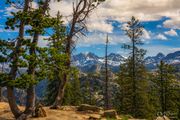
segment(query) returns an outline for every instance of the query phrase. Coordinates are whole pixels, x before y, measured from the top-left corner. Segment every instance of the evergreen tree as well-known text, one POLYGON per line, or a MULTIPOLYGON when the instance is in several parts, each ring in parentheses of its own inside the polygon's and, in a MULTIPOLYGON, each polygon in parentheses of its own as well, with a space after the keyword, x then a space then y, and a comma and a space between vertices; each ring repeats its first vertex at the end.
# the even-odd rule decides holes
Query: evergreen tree
MULTIPOLYGON (((19 28, 19 34, 16 40, 2 41, 0 42, 4 45, 2 46, 7 48, 6 52, 3 52, 3 56, 6 56, 6 58, 10 64, 10 72, 1 76, 2 80, 3 85, 7 86, 7 94, 10 107, 12 112, 17 119, 25 119, 34 111, 35 103, 35 86, 38 82, 38 81, 43 79, 43 70, 40 68, 44 65, 44 61, 40 59, 45 50, 37 45, 39 39, 39 35, 43 35, 45 32, 45 28, 49 28, 54 24, 55 20, 52 18, 47 14, 46 14, 49 9, 49 0, 42 1, 38 2, 38 6, 40 6, 36 9, 32 9, 30 6, 31 0, 27 0, 23 1, 20 1, 16 4, 23 5, 24 9, 15 13, 12 13, 12 17, 7 19, 6 25, 6 29, 10 29, 14 30, 15 28, 19 28), (14 89, 16 88, 22 89, 26 90, 27 94, 26 99, 26 104, 25 111, 21 112, 16 103, 15 95, 14 94, 14 89), (32 37, 32 40, 28 39, 24 39, 24 35, 26 31, 26 34, 32 37), (26 67, 28 71, 24 72, 20 72, 21 68, 23 68, 26 67), (25 26, 32 26, 28 29, 25 29, 25 26)), ((15 4, 13 1, 9 0, 7 1, 11 4, 15 4)))
POLYGON ((140 38, 142 36, 143 32, 143 28, 138 20, 134 17, 133 16, 129 22, 127 22, 127 27, 125 30, 127 35, 130 39, 131 40, 129 44, 124 44, 123 48, 131 50, 130 55, 126 61, 125 62, 125 63, 120 66, 121 72, 120 70, 118 82, 120 86, 120 104, 119 108, 122 113, 134 115, 132 116, 137 117, 143 118, 148 116, 148 104, 147 87, 146 72, 144 64, 144 56, 146 52, 145 50, 141 49, 138 48, 139 45, 143 44, 140 38))
POLYGON ((80 79, 81 83, 81 92, 83 93, 82 95, 82 99, 83 103, 87 104, 100 106, 104 107, 104 98, 103 100, 104 93, 104 89, 103 89, 105 84, 104 81, 104 76, 103 78, 99 75, 101 74, 95 73, 89 73, 86 75, 82 75, 80 79))
POLYGON ((73 73, 71 77, 73 79, 71 80, 70 81, 72 85, 72 92, 73 94, 72 99, 71 102, 72 100, 72 105, 80 105, 82 102, 82 96, 80 83, 79 74, 78 70, 75 68, 73 69, 73 73))
POLYGON ((159 99, 158 96, 159 96, 158 89, 157 90, 158 86, 155 81, 156 81, 156 76, 154 72, 149 72, 147 76, 148 84, 148 93, 147 91, 149 102, 149 109, 148 107, 149 113, 149 118, 151 119, 155 119, 157 116, 157 114, 160 109, 159 99))
POLYGON ((65 73, 63 72, 67 72, 65 65, 65 61, 67 60, 67 56, 65 53, 64 41, 66 36, 65 33, 66 30, 64 24, 63 26, 62 16, 60 15, 60 11, 59 13, 58 11, 56 19, 56 23, 54 24, 52 28, 53 28, 53 33, 49 39, 48 38, 49 43, 49 47, 47 49, 47 54, 45 55, 46 61, 45 70, 47 74, 48 85, 47 88, 45 96, 45 101, 47 105, 52 105, 56 99, 60 99, 57 96, 57 91, 61 83, 63 78, 62 75, 65 73))
POLYGON ((178 108, 180 104, 179 100, 178 100, 180 95, 179 92, 180 91, 179 87, 179 83, 176 79, 174 72, 175 69, 170 65, 166 64, 165 64, 162 60, 158 66, 157 76, 155 81, 154 81, 158 87, 157 88, 159 95, 159 101, 160 109, 161 115, 165 115, 169 116, 173 115, 177 117, 178 117, 179 108, 178 108))

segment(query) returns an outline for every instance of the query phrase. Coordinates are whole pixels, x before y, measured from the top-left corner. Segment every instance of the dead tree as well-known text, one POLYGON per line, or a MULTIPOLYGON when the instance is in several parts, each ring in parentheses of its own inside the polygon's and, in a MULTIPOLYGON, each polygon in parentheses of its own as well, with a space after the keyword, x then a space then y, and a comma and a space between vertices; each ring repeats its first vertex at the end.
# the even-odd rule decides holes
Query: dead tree
POLYGON ((109 76, 108 71, 108 45, 109 41, 108 38, 108 34, 106 40, 105 54, 105 97, 104 95, 105 103, 105 107, 106 109, 110 109, 110 104, 109 101, 110 103, 109 98, 109 79, 108 74, 109 76))
MULTIPOLYGON (((85 33, 87 30, 86 21, 89 15, 99 4, 98 0, 77 0, 77 4, 73 3, 73 12, 71 21, 69 23, 69 29, 70 29, 67 35, 67 37, 65 43, 66 47, 65 52, 68 56, 68 59, 66 63, 67 70, 70 70, 71 60, 71 55, 73 46, 74 48, 75 42, 74 38, 79 36, 80 35, 85 35, 85 33)), ((66 84, 68 80, 68 72, 67 72, 63 74, 63 79, 60 83, 57 96, 56 97, 55 101, 52 107, 50 108, 54 109, 58 109, 61 105, 63 101, 64 93, 66 84)))

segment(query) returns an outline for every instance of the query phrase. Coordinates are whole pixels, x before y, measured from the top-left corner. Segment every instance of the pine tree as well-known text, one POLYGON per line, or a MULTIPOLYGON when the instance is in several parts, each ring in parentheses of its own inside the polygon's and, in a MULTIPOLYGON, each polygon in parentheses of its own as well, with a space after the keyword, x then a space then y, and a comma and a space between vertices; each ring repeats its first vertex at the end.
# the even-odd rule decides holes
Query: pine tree
POLYGON ((66 30, 64 25, 63 24, 62 17, 60 14, 60 12, 58 12, 57 15, 56 19, 55 17, 56 22, 53 26, 53 32, 54 32, 48 40, 49 42, 49 47, 47 48, 46 61, 45 70, 47 74, 48 84, 45 96, 45 101, 47 105, 51 105, 56 101, 54 100, 59 99, 57 96, 58 93, 57 92, 61 83, 63 78, 63 74, 66 72, 67 72, 65 64, 65 61, 67 61, 67 56, 65 53, 64 41, 66 36, 65 33, 66 30))
MULTIPOLYGON (((6 25, 6 29, 10 29, 14 30, 15 28, 19 28, 19 34, 16 40, 16 41, 11 40, 7 41, 1 41, 1 42, 4 46, 2 47, 8 47, 7 52, 3 53, 10 64, 10 72, 7 74, 2 75, 2 82, 6 87, 7 85, 7 94, 10 107, 12 112, 17 119, 25 119, 34 111, 35 99, 35 86, 39 81, 44 79, 43 75, 43 71, 40 67, 44 65, 44 61, 40 59, 45 50, 37 45, 39 39, 39 35, 43 35, 45 32, 45 28, 50 28, 54 23, 55 22, 53 18, 52 18, 47 14, 46 13, 49 9, 49 0, 42 1, 38 2, 39 8, 33 10, 30 6, 31 0, 27 0, 23 1, 20 1, 16 3, 23 6, 24 7, 23 11, 19 11, 15 13, 12 13, 12 17, 7 19, 6 25), (23 89, 26 90, 27 94, 26 99, 26 106, 25 111, 20 111, 20 110, 17 105, 14 93, 15 88, 23 89), (24 36, 25 33, 32 37, 32 40, 28 39, 27 40, 24 36), (19 70, 24 67, 28 68, 26 69, 28 70, 24 73, 19 71, 19 70), (26 30, 25 31, 25 26, 31 26, 31 28, 26 30)), ((15 3, 10 1, 12 0, 8 0, 8 2, 13 4, 15 3)))
POLYGON ((104 77, 101 77, 100 74, 96 73, 88 73, 87 75, 83 75, 80 77, 81 85, 81 92, 83 93, 82 96, 82 102, 86 104, 95 105, 104 107, 104 88, 103 90, 104 86, 104 77))
POLYGON ((73 99, 70 101, 72 101, 71 105, 76 105, 76 106, 81 104, 82 103, 82 99, 81 86, 79 76, 79 71, 75 68, 74 67, 72 71, 73 71, 72 77, 71 75, 72 80, 70 81, 72 85, 72 91, 73 95, 71 99, 73 99))
POLYGON ((130 39, 131 40, 129 44, 125 44, 123 47, 123 48, 131 50, 130 55, 126 61, 125 62, 125 63, 120 66, 120 70, 118 82, 120 86, 120 101, 121 99, 120 106, 120 111, 123 113, 130 114, 134 116, 135 117, 141 117, 139 118, 147 117, 148 115, 148 110, 147 112, 148 106, 148 99, 146 94, 147 90, 146 72, 144 64, 144 56, 146 52, 145 50, 141 49, 138 48, 139 45, 143 44, 141 40, 140 39, 143 33, 143 28, 138 20, 134 17, 133 16, 129 22, 127 22, 127 29, 125 29, 127 35, 130 39))
POLYGON ((174 74, 174 70, 175 70, 172 66, 167 64, 162 61, 161 61, 159 65, 158 64, 158 69, 157 74, 156 81, 154 81, 158 87, 157 88, 160 97, 159 98, 159 103, 161 110, 160 108, 161 115, 165 115, 170 116, 174 114, 176 117, 178 116, 179 108, 180 103, 178 99, 180 95, 179 92, 180 90, 178 86, 179 86, 179 82, 177 81, 175 76, 174 74))

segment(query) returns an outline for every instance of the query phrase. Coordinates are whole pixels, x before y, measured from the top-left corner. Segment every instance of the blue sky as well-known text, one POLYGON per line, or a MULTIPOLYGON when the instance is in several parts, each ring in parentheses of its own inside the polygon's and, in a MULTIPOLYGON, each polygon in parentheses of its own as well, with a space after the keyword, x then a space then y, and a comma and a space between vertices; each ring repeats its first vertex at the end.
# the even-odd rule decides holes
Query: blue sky
MULTIPOLYGON (((109 53, 113 52, 114 53, 118 53, 126 56, 128 55, 128 51, 121 49, 121 45, 129 41, 129 40, 125 35, 123 30, 122 30, 125 24, 131 17, 133 15, 140 20, 145 29, 142 38, 145 44, 142 47, 147 50, 147 55, 153 56, 160 52, 167 54, 176 51, 180 50, 180 0, 108 0, 99 6, 98 9, 94 10, 86 22, 88 27, 89 31, 86 36, 81 36, 78 40, 74 54, 81 52, 92 52, 100 56, 104 56, 104 45, 107 32, 109 35, 110 42, 109 49, 109 53)), ((1 39, 11 39, 16 37, 18 33, 17 32, 18 30, 13 31, 11 30, 5 30, 4 28, 7 17, 10 17, 10 11, 17 11, 11 6, 4 5, 5 0, 0 0, 0 33, 1 39)), ((52 16, 56 14, 59 9, 63 16, 67 16, 71 14, 72 8, 72 0, 63 0, 59 3, 52 2, 50 5, 51 10, 50 13, 52 16)), ((44 37, 49 37, 46 35, 40 37, 40 45, 44 46, 45 42, 43 40, 44 37)), ((67 18, 63 20, 67 23, 66 19, 71 19, 71 17, 67 18)), ((31 6, 36 7, 35 2, 31 6)))

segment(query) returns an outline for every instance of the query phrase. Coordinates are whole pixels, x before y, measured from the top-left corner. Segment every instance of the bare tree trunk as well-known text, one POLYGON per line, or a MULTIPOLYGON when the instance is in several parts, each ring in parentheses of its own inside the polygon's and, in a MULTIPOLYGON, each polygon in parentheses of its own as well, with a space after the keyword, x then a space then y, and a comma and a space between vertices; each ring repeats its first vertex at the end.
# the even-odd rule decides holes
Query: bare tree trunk
POLYGON ((108 70, 108 57, 107 59, 108 55, 107 57, 108 49, 108 41, 109 43, 108 38, 108 34, 107 36, 106 44, 105 55, 105 71, 106 69, 105 73, 106 71, 105 85, 105 107, 106 109, 110 109, 110 105, 109 96, 109 83, 108 70))

